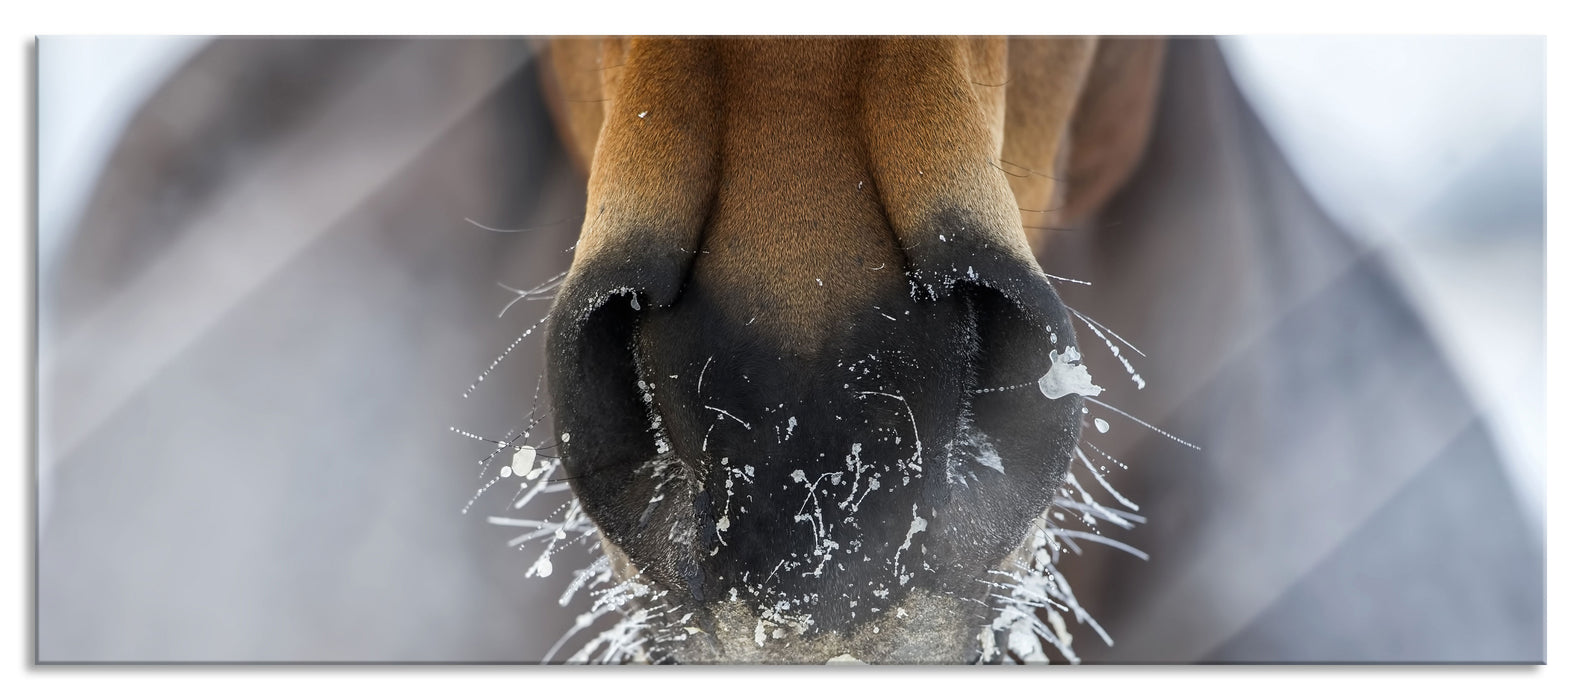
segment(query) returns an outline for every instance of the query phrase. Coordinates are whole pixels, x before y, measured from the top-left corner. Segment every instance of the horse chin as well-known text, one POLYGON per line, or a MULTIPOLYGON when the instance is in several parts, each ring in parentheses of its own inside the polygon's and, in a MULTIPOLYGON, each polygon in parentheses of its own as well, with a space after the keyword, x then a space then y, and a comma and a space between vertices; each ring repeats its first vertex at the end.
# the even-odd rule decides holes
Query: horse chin
POLYGON ((1037 565, 1034 554, 1045 541, 1042 525, 1033 525, 1021 545, 998 564, 980 572, 987 593, 981 598, 947 595, 915 587, 883 605, 884 615, 842 631, 822 630, 809 624, 807 616, 797 614, 795 601, 783 598, 754 601, 738 597, 715 601, 697 601, 650 578, 618 547, 602 539, 603 551, 617 580, 612 590, 625 591, 634 598, 657 602, 647 607, 629 606, 621 612, 629 617, 622 621, 640 634, 642 642, 631 647, 628 661, 650 663, 723 664, 946 664, 1001 663, 1007 648, 1006 618, 1032 612, 1004 593, 1022 585, 1011 572, 1029 572, 1037 565))

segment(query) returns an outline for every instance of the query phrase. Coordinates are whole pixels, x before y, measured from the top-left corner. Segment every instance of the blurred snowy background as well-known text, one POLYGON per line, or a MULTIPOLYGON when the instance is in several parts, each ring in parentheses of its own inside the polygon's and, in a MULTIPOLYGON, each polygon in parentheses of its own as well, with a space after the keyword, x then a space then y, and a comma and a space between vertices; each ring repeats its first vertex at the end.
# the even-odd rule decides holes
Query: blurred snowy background
POLYGON ((47 269, 63 247, 120 133, 138 108, 166 76, 207 42, 203 37, 85 36, 45 38, 39 42, 38 69, 39 252, 41 269, 47 269))
POLYGON ((1546 79, 1545 40, 1537 37, 1397 36, 1274 36, 1226 38, 1221 42, 1238 82, 1315 196, 1346 229, 1384 251, 1488 419, 1517 489, 1539 533, 1543 533, 1545 454, 1545 247, 1546 79))

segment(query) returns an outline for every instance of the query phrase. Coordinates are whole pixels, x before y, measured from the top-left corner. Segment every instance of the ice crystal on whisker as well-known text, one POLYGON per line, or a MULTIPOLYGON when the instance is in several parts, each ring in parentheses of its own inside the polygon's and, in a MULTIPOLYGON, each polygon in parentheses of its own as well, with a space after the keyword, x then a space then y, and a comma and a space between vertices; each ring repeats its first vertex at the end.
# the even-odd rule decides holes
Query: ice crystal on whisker
POLYGON ((541 662, 550 663, 569 640, 607 620, 609 624, 565 660, 569 663, 595 663, 604 664, 652 662, 655 644, 682 640, 690 631, 673 629, 663 622, 674 608, 665 604, 665 592, 632 579, 617 580, 610 558, 600 550, 598 531, 566 483, 554 480, 561 466, 559 458, 545 458, 528 475, 536 478, 512 504, 513 509, 523 509, 543 495, 565 494, 552 512, 560 516, 544 519, 489 517, 489 523, 526 530, 508 543, 512 547, 535 541, 549 542, 527 571, 528 577, 551 575, 556 558, 572 544, 587 543, 587 547, 571 555, 580 563, 592 560, 574 572, 570 583, 557 601, 564 608, 580 597, 588 599, 588 610, 575 618, 575 622, 546 653, 541 662))
MULTIPOLYGON (((1073 539, 1095 542, 1117 548, 1145 559, 1147 555, 1125 544, 1094 532, 1063 527, 1059 510, 1075 510, 1092 529, 1102 520, 1128 530, 1145 519, 1133 513, 1117 510, 1096 502, 1081 486, 1073 471, 1067 481, 1082 494, 1082 501, 1060 496, 1030 534, 1032 550, 1030 561, 1011 572, 992 572, 1005 579, 996 585, 1002 590, 991 595, 991 603, 997 605, 998 615, 980 633, 981 661, 1049 663, 1043 649, 1045 643, 1053 647, 1071 664, 1080 663, 1068 625, 1083 625, 1091 629, 1108 645, 1114 645, 1107 631, 1082 607, 1069 583, 1058 569, 1062 554, 1067 548, 1077 555, 1082 552, 1073 539)), ((1111 489, 1117 500, 1130 504, 1111 489)))

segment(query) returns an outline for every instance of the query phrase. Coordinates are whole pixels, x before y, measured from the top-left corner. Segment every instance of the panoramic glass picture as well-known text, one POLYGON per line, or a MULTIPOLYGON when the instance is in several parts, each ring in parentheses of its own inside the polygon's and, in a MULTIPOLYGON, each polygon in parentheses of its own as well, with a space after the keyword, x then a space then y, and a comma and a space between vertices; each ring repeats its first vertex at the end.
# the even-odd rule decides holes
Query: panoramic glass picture
POLYGON ((37 42, 36 663, 1004 664, 1545 664, 1545 37, 1379 36, 1071 36, 310 38, 41 36, 37 42))

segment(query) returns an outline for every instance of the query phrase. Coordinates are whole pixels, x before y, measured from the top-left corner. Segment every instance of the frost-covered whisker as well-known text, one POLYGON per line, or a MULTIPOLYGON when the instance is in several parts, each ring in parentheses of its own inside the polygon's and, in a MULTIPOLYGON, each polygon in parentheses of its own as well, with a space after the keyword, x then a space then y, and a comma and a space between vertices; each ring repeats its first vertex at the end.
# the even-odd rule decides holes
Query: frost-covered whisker
MULTIPOLYGON (((884 375, 919 364, 900 350, 880 350, 862 357, 834 357, 846 396, 863 409, 846 421, 868 424, 860 435, 839 443, 844 456, 836 452, 777 475, 759 462, 759 485, 785 479, 784 527, 796 544, 770 551, 763 564, 780 563, 730 576, 729 600, 695 602, 685 589, 667 589, 676 573, 667 568, 650 576, 641 569, 644 559, 609 558, 621 548, 605 540, 577 498, 558 457, 542 453, 566 442, 533 435, 549 417, 537 407, 543 376, 523 425, 496 439, 499 429, 450 431, 488 446, 480 479, 511 457, 467 504, 468 509, 496 482, 513 481, 510 512, 489 516, 488 524, 511 529, 505 545, 537 555, 526 565, 526 578, 570 577, 557 603, 581 611, 544 656, 545 663, 639 663, 669 660, 706 626, 689 621, 694 614, 708 615, 715 603, 747 606, 748 643, 771 650, 799 635, 829 632, 808 613, 824 613, 815 595, 788 593, 803 583, 841 585, 870 560, 880 575, 854 584, 866 588, 836 604, 887 619, 904 633, 932 612, 905 596, 927 594, 976 603, 989 620, 981 629, 966 622, 984 661, 1048 662, 1053 655, 1078 664, 1073 631, 1086 626, 1107 645, 1114 640, 1081 604, 1061 569, 1061 556, 1081 556, 1085 548, 1109 547, 1146 561, 1148 554, 1118 538, 1146 520, 1110 479, 1129 466, 1100 447, 1109 423, 1093 415, 1069 423, 1090 422, 1055 493, 1030 527, 1019 558, 980 578, 932 579, 946 563, 931 549, 960 525, 925 501, 883 504, 896 529, 879 538, 865 532, 858 508, 873 509, 900 485, 925 477, 919 420, 932 432, 935 418, 921 398, 918 409, 884 375), (914 449, 905 450, 904 412, 914 449), (895 403, 871 404, 876 395, 895 403)), ((709 556, 752 541, 764 513, 752 513, 753 469, 709 452, 714 443, 739 435, 730 423, 752 432, 759 422, 774 428, 774 446, 826 439, 788 413, 731 400, 737 374, 729 364, 713 367, 714 355, 666 371, 681 393, 691 384, 695 389, 704 464, 684 462, 665 434, 651 359, 634 350, 637 392, 647 412, 656 453, 640 466, 647 495, 630 493, 635 521, 661 543, 666 528, 682 556, 709 556), (717 475, 725 489, 704 500, 706 528, 695 527, 693 501, 717 475)), ((1035 344, 1049 356, 1048 372, 1019 385, 970 389, 976 393, 1027 390, 1035 387, 1069 416, 1091 402, 1191 448, 1201 449, 1103 401, 1068 326, 1035 344)), ((976 425, 973 411, 965 409, 944 447, 945 483, 969 489, 1027 471, 1021 451, 996 448, 996 425, 976 425)), ((1071 309, 1071 324, 1085 326, 1105 344, 1141 389, 1131 358, 1146 357, 1135 345, 1085 314, 1071 309)), ((499 313, 520 301, 549 299, 567 277, 563 273, 530 289, 499 285, 516 296, 499 313)), ((463 394, 468 395, 547 319, 540 319, 514 340, 463 394)), ((880 324, 909 322, 909 312, 874 307, 880 324)), ((863 623, 860 634, 891 634, 863 623)), ((1088 285, 1085 281, 1047 275, 1052 280, 1088 285)), ((598 441, 604 436, 589 434, 576 439, 598 441)))
POLYGON ((523 341, 549 318, 546 314, 511 342, 503 352, 481 373, 463 394, 463 398, 470 398, 471 395, 489 374, 523 341))
MULTIPOLYGON (((542 388, 543 377, 541 373, 534 391, 532 403, 533 409, 523 418, 525 425, 509 432, 503 440, 492 439, 453 426, 449 428, 450 432, 478 441, 494 444, 495 448, 476 462, 480 468, 480 478, 487 473, 489 464, 502 453, 508 449, 526 447, 516 440, 524 438, 544 420, 549 416, 545 415, 536 415, 539 405, 540 392, 542 388)), ((544 451, 550 445, 534 445, 535 451, 544 451)))
POLYGON ((602 555, 597 561, 578 572, 560 600, 562 606, 567 605, 576 593, 587 587, 593 603, 588 611, 577 616, 574 623, 548 651, 541 663, 550 663, 558 651, 576 634, 592 627, 595 622, 609 615, 616 615, 616 622, 584 645, 568 659, 569 663, 621 663, 645 659, 654 620, 662 608, 656 604, 633 609, 633 603, 640 600, 656 602, 664 596, 645 585, 627 581, 614 581, 609 559, 602 555))
POLYGON ((976 394, 980 394, 993 393, 1016 390, 1031 387, 1039 384, 1040 380, 1035 379, 1030 381, 1018 384, 993 387, 988 387, 971 389, 969 393, 976 394))
MULTIPOLYGON (((452 426, 447 429, 453 433, 469 439, 494 445, 496 449, 492 451, 485 457, 478 460, 477 464, 484 467, 506 449, 525 447, 515 441, 519 438, 524 437, 528 432, 522 429, 514 430, 504 439, 496 439, 483 436, 452 426)), ((534 449, 542 449, 542 447, 534 446, 534 449)))
POLYGON ((1146 517, 1122 510, 1117 510, 1096 504, 1089 504, 1058 496, 1051 505, 1055 507, 1077 516, 1088 515, 1101 519, 1128 530, 1133 528, 1138 524, 1146 523, 1146 517))
POLYGON ((570 490, 570 484, 565 482, 552 483, 546 478, 530 485, 524 484, 522 491, 526 492, 513 500, 513 508, 521 508, 539 494, 565 492, 570 490))
POLYGON ((1087 468, 1097 482, 1117 501, 1134 511, 1140 510, 1139 506, 1127 499, 1116 491, 1108 482, 1085 454, 1079 448, 1076 452, 1079 459, 1087 468))
POLYGON ((484 437, 468 431, 452 426, 448 430, 451 432, 473 440, 494 444, 501 446, 506 446, 510 444, 509 442, 484 437))
MULTIPOLYGON (((697 393, 701 396, 702 394, 704 378, 708 368, 714 358, 715 357, 711 355, 705 362, 699 373, 697 384, 697 393)), ((752 320, 756 320, 755 316, 752 320)), ((748 322, 750 326, 751 320, 748 322)))
POLYGON ((1090 329, 1101 336, 1107 334, 1122 343, 1142 357, 1147 358, 1146 354, 1117 333, 1100 323, 1096 320, 1069 306, 1066 309, 1090 326, 1090 329))
MULTIPOLYGON (((1096 324, 1087 317, 1074 310, 1071 310, 1108 348, 1126 371, 1139 390, 1145 388, 1146 382, 1120 350, 1096 324)), ((1139 351, 1139 355, 1143 354, 1139 351)))
MULTIPOLYGON (((1048 663, 1042 644, 1053 646, 1069 663, 1080 663, 1067 623, 1088 626, 1108 645, 1114 645, 1110 635, 1080 604, 1058 566, 1063 548, 1076 556, 1083 553, 1079 541, 1111 547, 1147 561, 1147 553, 1099 532, 1100 525, 1112 525, 1126 531, 1147 520, 1140 515, 1102 503, 1084 488, 1073 470, 1033 531, 1033 551, 1029 561, 1014 572, 993 572, 1010 579, 1009 591, 991 592, 990 599, 1000 604, 997 615, 980 636, 982 660, 1019 661, 1025 663, 1048 663), (1072 514, 1087 530, 1069 528, 1061 511, 1072 514)), ((1141 423, 1138 419, 1092 397, 1101 390, 1092 385, 1074 347, 1063 353, 1051 352, 1051 372, 1039 386, 1050 399, 1074 394, 1141 423)), ((1141 508, 1121 494, 1081 448, 1073 455, 1117 506, 1137 511, 1141 508)), ((1096 322, 1076 314, 1094 333, 1105 339, 1118 358, 1121 354, 1096 322)), ((1087 440, 1085 445, 1123 469, 1128 466, 1087 440)), ((1145 423, 1150 428, 1182 444, 1192 445, 1145 423)))
POLYGON ((564 608, 582 593, 589 598, 589 607, 545 654, 541 662, 550 663, 568 641, 608 617, 615 621, 566 659, 571 663, 621 663, 650 660, 653 642, 683 639, 691 632, 667 626, 665 613, 676 609, 661 605, 666 593, 633 580, 616 580, 610 559, 599 550, 598 531, 566 484, 554 479, 561 466, 558 458, 542 458, 527 476, 532 481, 512 504, 512 509, 522 509, 543 495, 564 494, 563 499, 552 511, 561 517, 546 519, 492 516, 487 519, 490 524, 527 530, 506 543, 514 548, 535 540, 549 540, 549 544, 528 569, 528 577, 546 577, 553 574, 553 560, 572 544, 588 543, 587 553, 593 561, 576 570, 558 602, 564 608))
POLYGON ((877 395, 895 399, 901 402, 907 413, 913 434, 914 454, 908 466, 920 471, 922 467, 922 445, 915 418, 909 403, 903 396, 884 392, 868 391, 857 391, 857 395, 862 396, 877 395))
POLYGON ((1084 440, 1084 443, 1091 448, 1104 459, 1124 470, 1128 470, 1130 468, 1128 464, 1109 454, 1096 444, 1091 441, 1084 440))
POLYGON ((1016 583, 1017 574, 1010 572, 995 570, 991 570, 986 573, 1005 577, 1010 580, 1004 581, 997 581, 981 579, 974 579, 977 581, 993 588, 1001 588, 1013 590, 1020 584, 1016 583))
POLYGON ((484 484, 484 486, 480 487, 464 506, 461 512, 464 514, 468 513, 477 500, 495 484, 499 482, 504 477, 496 476, 484 484))
POLYGON ((1058 276, 1046 273, 1042 273, 1047 277, 1059 281, 1068 282, 1088 286, 1092 286, 1091 282, 1070 278, 1058 276))
POLYGON ((1004 662, 1046 663, 1050 660, 1044 655, 1039 640, 1049 643, 1070 663, 1081 663, 1072 645, 1073 637, 1067 627, 1067 616, 1072 623, 1089 626, 1107 645, 1113 645, 1113 640, 1079 603, 1065 578, 1058 570, 1062 536, 1071 532, 1049 524, 1034 530, 1036 543, 1030 564, 1019 566, 1016 572, 993 571, 1011 580, 1001 588, 1009 588, 1010 593, 993 593, 990 598, 1004 604, 996 609, 998 615, 980 634, 981 661, 989 661, 999 656, 1004 662), (999 648, 994 633, 1002 633, 1006 640, 1004 649, 999 648))
POLYGON ((1051 529, 1052 533, 1062 537, 1068 537, 1086 540, 1106 545, 1125 552, 1145 561, 1149 559, 1147 553, 1112 538, 1083 531, 1061 528, 1051 529))
MULTIPOLYGON (((481 469, 479 477, 487 473, 489 465, 500 454, 511 448, 522 447, 516 444, 515 440, 526 435, 523 431, 514 431, 504 440, 494 440, 474 435, 463 433, 453 427, 452 431, 467 437, 496 445, 494 449, 476 462, 481 469)), ((502 477, 507 475, 501 473, 502 477)))
MULTIPOLYGON (((1032 597, 1028 599, 1024 599, 1004 594, 991 594, 989 598, 1009 603, 1017 604, 1029 602, 1052 606, 1061 611, 1069 611, 1070 608, 1061 604, 1051 598, 1045 593, 1041 591, 1031 591, 1032 597)), ((1003 611, 1006 608, 998 608, 1003 611)), ((1011 587, 1015 589, 1016 585, 1011 587)))
POLYGON ((746 429, 751 430, 751 425, 738 417, 722 409, 712 406, 705 405, 703 408, 714 411, 724 417, 730 418, 742 426, 746 429))
MULTIPOLYGON (((1076 516, 1080 519, 1091 517, 1097 520, 1102 520, 1127 530, 1133 529, 1136 525, 1145 522, 1140 516, 1096 505, 1091 505, 1064 498, 1057 498, 1051 506, 1076 516), (1138 519, 1132 520, 1122 516, 1131 516, 1138 519)), ((1065 522, 1061 517, 1060 522, 1065 522)))
POLYGON ((837 478, 841 476, 840 472, 824 472, 809 483, 803 471, 799 469, 792 472, 790 476, 793 481, 804 485, 808 489, 808 494, 799 508, 794 520, 799 521, 807 521, 813 527, 815 543, 820 542, 827 538, 827 532, 822 515, 822 509, 816 500, 818 484, 826 478, 832 477, 837 478), (812 514, 805 513, 809 503, 813 504, 814 508, 812 514))
POLYGON ((1120 409, 1091 397, 1087 397, 1086 401, 1100 406, 1110 410, 1127 418, 1134 422, 1162 435, 1176 442, 1192 449, 1202 451, 1201 447, 1186 441, 1155 426, 1120 409))
POLYGON ((1079 556, 1083 554, 1082 548, 1072 539, 1067 536, 1064 530, 1054 533, 1055 537, 1061 541, 1070 551, 1079 556))

